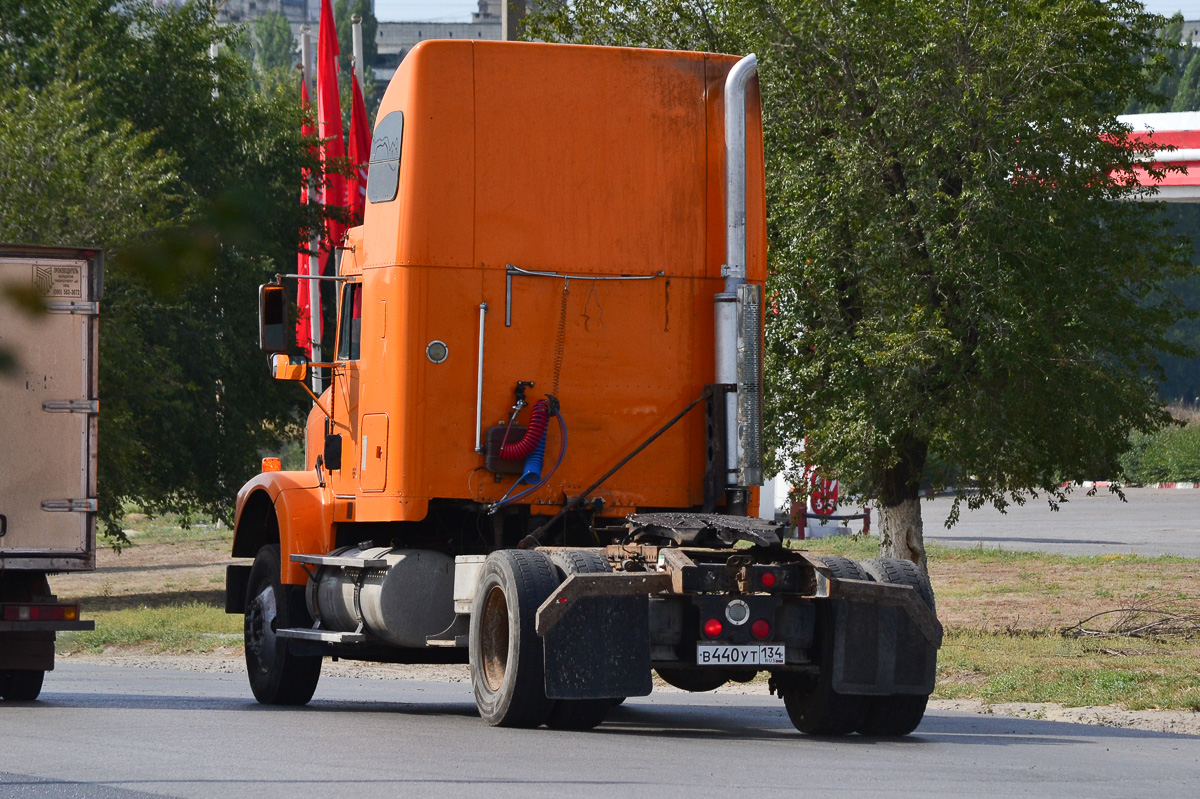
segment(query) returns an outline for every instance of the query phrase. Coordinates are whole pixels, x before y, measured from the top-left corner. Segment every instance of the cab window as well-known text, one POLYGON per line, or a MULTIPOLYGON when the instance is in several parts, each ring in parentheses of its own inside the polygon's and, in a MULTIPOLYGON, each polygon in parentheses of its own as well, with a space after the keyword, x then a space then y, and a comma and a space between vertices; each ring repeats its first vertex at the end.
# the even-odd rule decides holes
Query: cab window
POLYGON ((360 283, 350 283, 343 286, 340 308, 341 320, 339 335, 338 360, 356 360, 360 357, 361 323, 362 300, 360 283))

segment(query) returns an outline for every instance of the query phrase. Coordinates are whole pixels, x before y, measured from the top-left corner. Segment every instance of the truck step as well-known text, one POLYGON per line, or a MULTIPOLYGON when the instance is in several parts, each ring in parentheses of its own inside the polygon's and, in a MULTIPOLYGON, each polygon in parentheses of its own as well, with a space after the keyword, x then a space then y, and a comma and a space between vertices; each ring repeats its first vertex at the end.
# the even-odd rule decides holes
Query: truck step
POLYGON ((430 647, 467 647, 468 643, 470 620, 469 614, 456 614, 455 619, 447 629, 435 635, 426 637, 426 645, 430 647))
POLYGON ((282 638, 286 638, 325 643, 338 644, 352 644, 365 643, 368 639, 367 634, 352 632, 340 632, 314 629, 294 628, 285 628, 276 631, 276 635, 282 638))
POLYGON ((294 554, 290 556, 292 562, 321 566, 327 566, 362 569, 388 569, 388 562, 383 559, 373 559, 349 557, 294 554))

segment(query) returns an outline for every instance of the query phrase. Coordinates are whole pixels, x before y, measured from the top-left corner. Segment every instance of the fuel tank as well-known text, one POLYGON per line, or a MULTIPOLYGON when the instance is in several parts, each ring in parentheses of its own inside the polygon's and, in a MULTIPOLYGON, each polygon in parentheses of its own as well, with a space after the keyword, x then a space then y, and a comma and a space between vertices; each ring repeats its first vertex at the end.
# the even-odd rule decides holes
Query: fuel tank
POLYGON ((426 647, 426 638, 445 630, 454 620, 454 558, 437 551, 380 547, 348 547, 335 550, 330 556, 386 562, 387 568, 358 568, 328 565, 320 567, 308 584, 306 596, 310 612, 326 631, 355 632, 361 627, 387 643, 404 647, 426 647))

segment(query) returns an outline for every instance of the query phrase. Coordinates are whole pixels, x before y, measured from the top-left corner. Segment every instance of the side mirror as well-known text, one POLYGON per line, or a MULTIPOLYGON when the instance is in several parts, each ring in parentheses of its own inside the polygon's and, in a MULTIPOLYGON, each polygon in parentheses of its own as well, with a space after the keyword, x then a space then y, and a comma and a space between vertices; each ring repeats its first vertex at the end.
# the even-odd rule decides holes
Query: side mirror
POLYGON ((270 354, 286 352, 292 343, 288 317, 288 298, 282 285, 267 284, 259 286, 259 345, 263 352, 270 354))
POLYGON ((272 375, 276 380, 304 382, 307 378, 309 364, 303 357, 291 356, 280 353, 271 356, 272 375))
POLYGON ((341 469, 342 449, 342 436, 339 434, 328 434, 325 438, 325 443, 323 457, 324 465, 326 469, 332 471, 341 469))

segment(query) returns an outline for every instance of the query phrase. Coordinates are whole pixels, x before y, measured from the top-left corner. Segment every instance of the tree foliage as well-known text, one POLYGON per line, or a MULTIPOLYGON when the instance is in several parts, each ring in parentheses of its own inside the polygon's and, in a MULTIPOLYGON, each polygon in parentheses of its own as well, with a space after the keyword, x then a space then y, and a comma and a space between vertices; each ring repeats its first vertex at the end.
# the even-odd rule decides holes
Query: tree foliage
POLYGON ((10 115, 0 132, 0 151, 45 156, 6 160, 0 168, 0 218, 4 233, 36 243, 100 246, 110 248, 101 329, 100 513, 109 534, 119 536, 123 504, 134 500, 152 512, 207 513, 227 517, 237 488, 257 470, 258 458, 297 420, 301 396, 271 381, 256 342, 255 286, 293 263, 307 221, 297 202, 300 168, 309 158, 299 132, 298 91, 257 92, 248 64, 238 53, 239 30, 216 25, 214 3, 192 1, 176 7, 136 0, 114 6, 105 0, 60 0, 53 4, 0 0, 0 88, 17 108, 29 109, 28 122, 15 123, 10 115), (208 55, 213 42, 222 46, 216 59, 208 55))
POLYGON ((181 201, 174 157, 151 148, 151 134, 135 130, 129 122, 121 119, 111 130, 97 124, 91 112, 97 102, 94 94, 83 87, 56 79, 37 90, 18 86, 0 86, 0 106, 6 110, 6 122, 0 140, 0 183, 4 194, 0 210, 0 241, 26 243, 73 241, 83 243, 106 241, 118 246, 135 236, 167 226, 172 207, 181 201))
POLYGON ((293 70, 300 60, 300 52, 287 19, 281 12, 273 11, 262 15, 250 25, 250 38, 255 66, 264 71, 279 70, 293 70))
POLYGON ((1020 502, 1036 491, 1062 499, 1061 481, 1112 473, 1131 432, 1153 430, 1166 419, 1154 390, 1155 353, 1177 349, 1163 334, 1181 311, 1165 280, 1192 274, 1185 251, 1146 204, 1121 202, 1137 192, 1126 171, 1139 152, 1116 119, 1129 99, 1151 102, 1146 76, 1166 67, 1156 31, 1164 23, 1133 0, 999 0, 888 0, 871 4, 820 0, 707 0, 617 3, 548 2, 529 30, 548 39, 757 52, 763 91, 772 251, 769 289, 780 311, 768 324, 769 436, 782 454, 807 437, 807 458, 880 501, 886 537, 890 511, 904 507, 917 514, 905 555, 922 561, 917 489, 931 455, 974 478, 970 504, 1020 502))
POLYGON ((1146 113, 1191 111, 1200 110, 1197 81, 1200 77, 1200 54, 1191 35, 1185 38, 1183 34, 1184 20, 1182 14, 1176 13, 1173 17, 1164 20, 1158 31, 1157 40, 1151 52, 1143 55, 1144 63, 1143 79, 1152 90, 1148 96, 1136 96, 1129 98, 1125 113, 1146 113))

